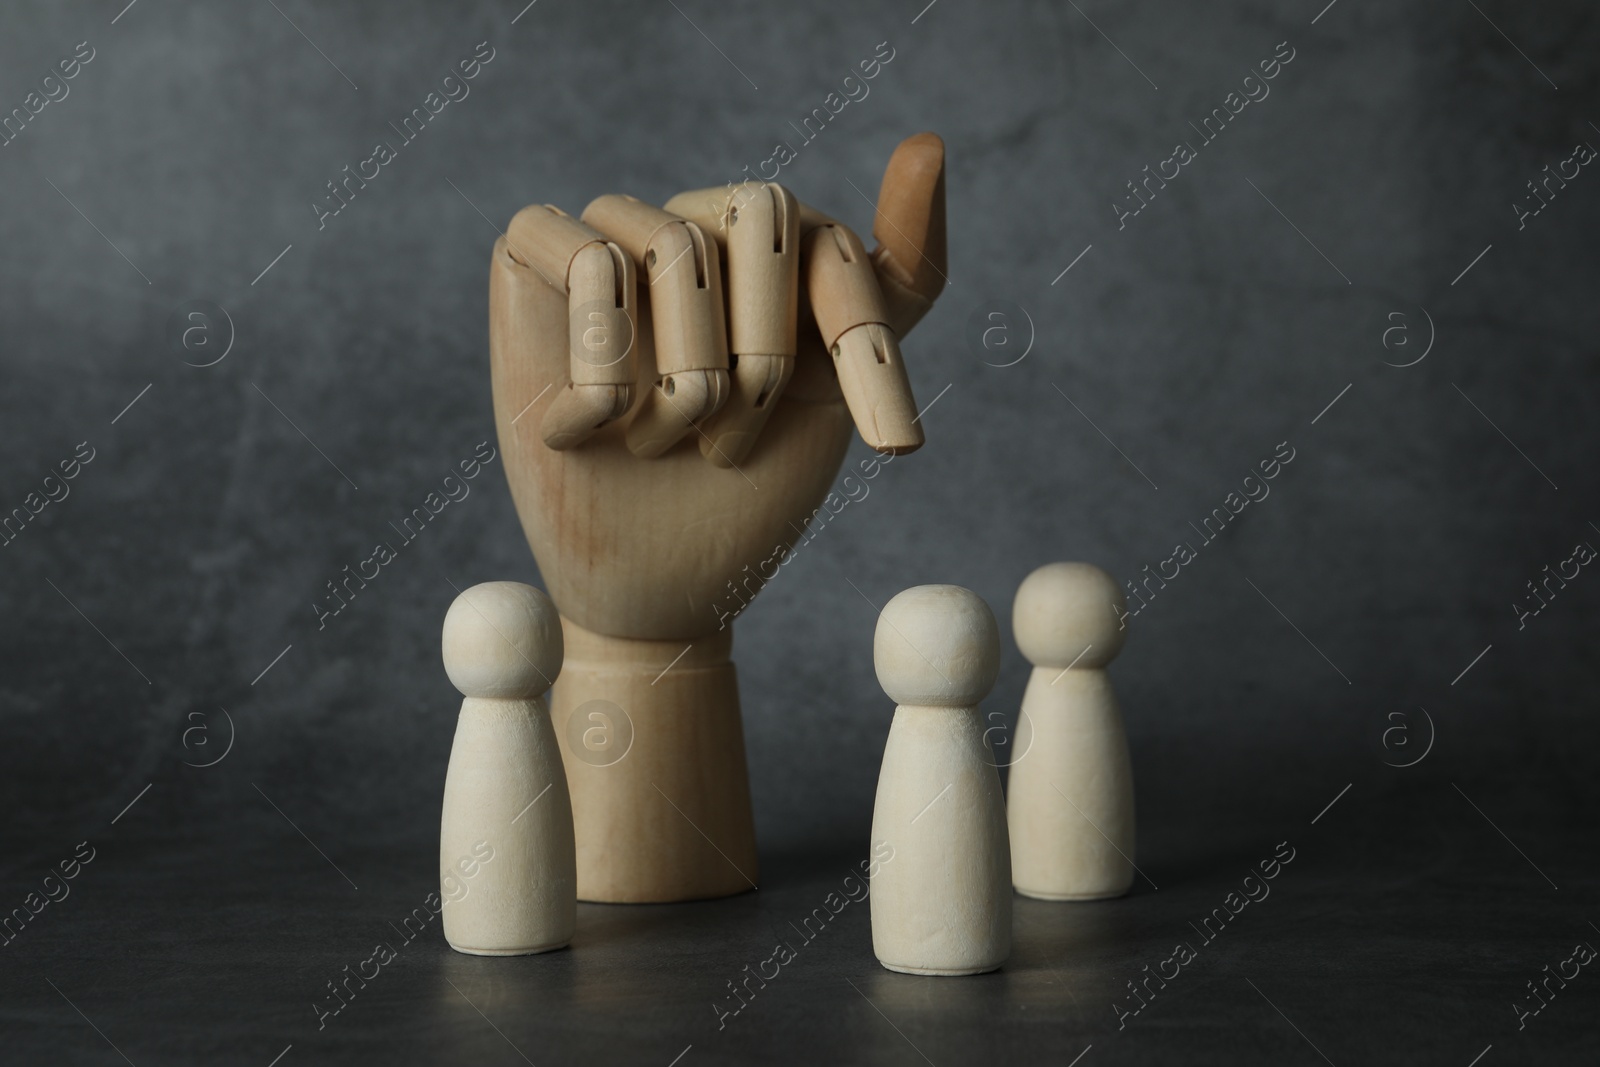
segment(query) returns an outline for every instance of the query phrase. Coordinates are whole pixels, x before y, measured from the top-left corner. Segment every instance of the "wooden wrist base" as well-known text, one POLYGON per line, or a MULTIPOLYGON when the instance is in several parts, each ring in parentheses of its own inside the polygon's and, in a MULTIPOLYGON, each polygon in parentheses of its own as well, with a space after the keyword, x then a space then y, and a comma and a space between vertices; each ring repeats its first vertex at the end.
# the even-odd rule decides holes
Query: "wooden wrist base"
POLYGON ((552 721, 557 733, 571 797, 577 849, 577 897, 583 901, 615 903, 657 903, 723 897, 754 889, 759 876, 735 668, 730 660, 731 630, 691 642, 640 640, 596 634, 562 618, 566 658, 552 692, 552 721))

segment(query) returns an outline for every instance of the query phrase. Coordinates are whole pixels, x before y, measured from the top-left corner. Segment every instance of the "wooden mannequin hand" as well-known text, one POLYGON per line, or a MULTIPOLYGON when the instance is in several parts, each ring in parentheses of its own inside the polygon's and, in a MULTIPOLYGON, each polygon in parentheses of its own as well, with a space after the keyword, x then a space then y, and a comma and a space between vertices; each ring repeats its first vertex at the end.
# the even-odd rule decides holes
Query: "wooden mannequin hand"
POLYGON ((857 236, 775 185, 754 183, 680 194, 661 210, 620 195, 597 198, 578 222, 548 206, 521 210, 494 248, 491 270, 491 356, 497 425, 511 492, 549 593, 566 619, 597 634, 640 639, 695 639, 725 628, 727 583, 792 544, 824 497, 847 449, 851 420, 879 452, 909 453, 924 440, 897 344, 945 285, 943 143, 926 132, 903 141, 886 168, 873 229, 880 246, 868 257, 857 236))

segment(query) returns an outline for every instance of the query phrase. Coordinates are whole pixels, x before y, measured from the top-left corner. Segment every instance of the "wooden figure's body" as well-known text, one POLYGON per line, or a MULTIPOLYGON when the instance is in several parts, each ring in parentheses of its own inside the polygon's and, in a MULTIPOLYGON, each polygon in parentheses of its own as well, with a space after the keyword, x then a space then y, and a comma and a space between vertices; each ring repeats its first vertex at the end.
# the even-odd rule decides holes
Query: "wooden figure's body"
POLYGON ((490 269, 490 332, 495 414, 511 494, 548 591, 560 610, 569 658, 552 694, 552 718, 572 787, 580 899, 609 902, 662 902, 722 896, 754 888, 758 875, 737 686, 730 657, 733 617, 762 587, 825 499, 855 426, 879 452, 908 453, 923 442, 897 340, 923 315, 944 284, 943 147, 926 133, 902 143, 886 171, 872 256, 839 224, 806 208, 778 186, 756 183, 681 194, 664 211, 621 196, 601 196, 576 220, 548 207, 525 207, 496 244, 490 269), (573 747, 573 737, 601 739, 613 726, 631 739, 618 759, 573 747))
POLYGON ((442 804, 440 848, 442 916, 445 938, 456 951, 478 955, 524 955, 557 949, 570 943, 576 924, 576 870, 572 808, 545 691, 561 669, 563 650, 559 618, 547 595, 524 584, 501 582, 476 586, 459 595, 446 619, 443 644, 447 672, 464 695, 452 748, 442 804))
POLYGON ((958 975, 981 973, 999 968, 1009 954, 1011 919, 1011 874, 1007 862, 1005 804, 998 773, 987 753, 984 724, 974 707, 897 706, 882 761, 872 826, 872 845, 889 844, 893 856, 872 878, 871 901, 875 953, 886 968, 913 974, 958 975))
POLYGON ((481 955, 518 955, 542 952, 566 946, 574 935, 576 916, 575 857, 571 805, 563 782, 559 750, 545 697, 529 700, 467 698, 463 701, 446 778, 440 840, 442 918, 447 941, 459 952, 481 955))
POLYGON ((1064 674, 1055 667, 1035 667, 1030 677, 1021 708, 1030 721, 1031 745, 1009 771, 1008 809, 1014 883, 1018 892, 1031 897, 1053 900, 1084 900, 1120 896, 1129 889, 1134 875, 1134 804, 1131 765, 1121 715, 1106 671, 1074 669, 1064 674))
POLYGON ((1018 735, 1030 737, 1026 750, 1018 753, 1009 771, 1007 810, 1015 889, 1024 895, 1047 900, 1089 900, 1120 896, 1129 890, 1134 876, 1135 814, 1131 763, 1121 714, 1105 666, 1120 652, 1125 636, 1120 620, 1126 613, 1125 600, 1111 576, 1089 564, 1059 563, 1040 567, 1023 582, 1014 605, 1014 632, 1025 656, 1035 665, 1023 698, 1018 735))
POLYGON ((887 856, 872 875, 870 900, 874 953, 889 970, 925 975, 970 975, 998 969, 1009 955, 1011 942, 1011 875, 1002 790, 976 703, 992 688, 998 669, 998 631, 987 605, 972 592, 953 586, 921 586, 901 592, 882 611, 875 640, 875 660, 880 684, 898 703, 888 739, 878 782, 872 827, 872 853, 887 856))

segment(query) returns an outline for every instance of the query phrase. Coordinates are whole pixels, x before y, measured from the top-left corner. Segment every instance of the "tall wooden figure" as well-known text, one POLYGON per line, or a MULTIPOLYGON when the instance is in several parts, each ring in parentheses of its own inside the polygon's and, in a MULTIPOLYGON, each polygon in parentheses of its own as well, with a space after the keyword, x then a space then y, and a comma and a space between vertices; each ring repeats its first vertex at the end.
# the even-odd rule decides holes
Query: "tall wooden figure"
POLYGON ((556 607, 542 591, 516 582, 493 582, 468 588, 451 606, 443 626, 443 659, 451 681, 464 695, 445 782, 440 839, 442 917, 446 940, 459 952, 480 955, 523 955, 564 947, 573 936, 577 914, 574 830, 568 789, 545 694, 562 668, 563 638, 556 607))
POLYGON ((1001 785, 976 704, 990 692, 999 671, 998 627, 987 604, 971 591, 952 585, 928 585, 902 591, 880 612, 873 653, 879 683, 897 705, 884 753, 872 822, 872 850, 885 855, 871 879, 870 902, 874 952, 889 970, 922 975, 970 975, 998 969, 1009 955, 1011 940, 1011 874, 1001 785))
POLYGON ((520 210, 494 248, 490 272, 490 341, 496 423, 511 493, 542 576, 561 615, 568 661, 551 697, 577 825, 579 897, 603 902, 665 902, 731 895, 757 885, 756 849, 732 646, 732 620, 771 578, 829 494, 854 429, 879 453, 908 454, 924 441, 899 343, 945 286, 944 144, 934 134, 919 134, 900 144, 886 169, 874 219, 875 249, 777 184, 748 182, 681 194, 659 208, 622 195, 600 196, 577 219, 542 204, 520 210))
POLYGON ((1028 746, 1013 759, 1008 782, 1008 819, 1015 887, 1021 894, 1047 900, 1090 900, 1123 895, 1134 877, 1135 818, 1131 767, 1122 718, 1105 668, 1124 646, 1126 601, 1115 581, 1101 569, 1086 563, 1060 562, 1037 568, 1021 585, 1014 601, 1013 624, 1017 644, 1034 667, 1024 695, 1017 737, 1028 746))

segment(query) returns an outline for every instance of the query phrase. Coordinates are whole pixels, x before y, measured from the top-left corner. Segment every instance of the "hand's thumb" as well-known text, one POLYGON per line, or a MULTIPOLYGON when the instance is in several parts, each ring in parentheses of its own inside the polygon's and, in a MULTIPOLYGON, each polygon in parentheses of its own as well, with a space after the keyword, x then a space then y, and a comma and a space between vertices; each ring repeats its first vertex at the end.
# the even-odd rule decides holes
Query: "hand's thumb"
MULTIPOLYGON (((885 283, 885 296, 899 304, 891 290, 899 288, 921 305, 912 321, 919 318, 946 285, 947 254, 943 140, 935 133, 925 132, 907 138, 897 147, 885 169, 872 230, 879 246, 872 256, 880 277, 885 283)), ((903 334, 908 324, 896 331, 903 334)))

